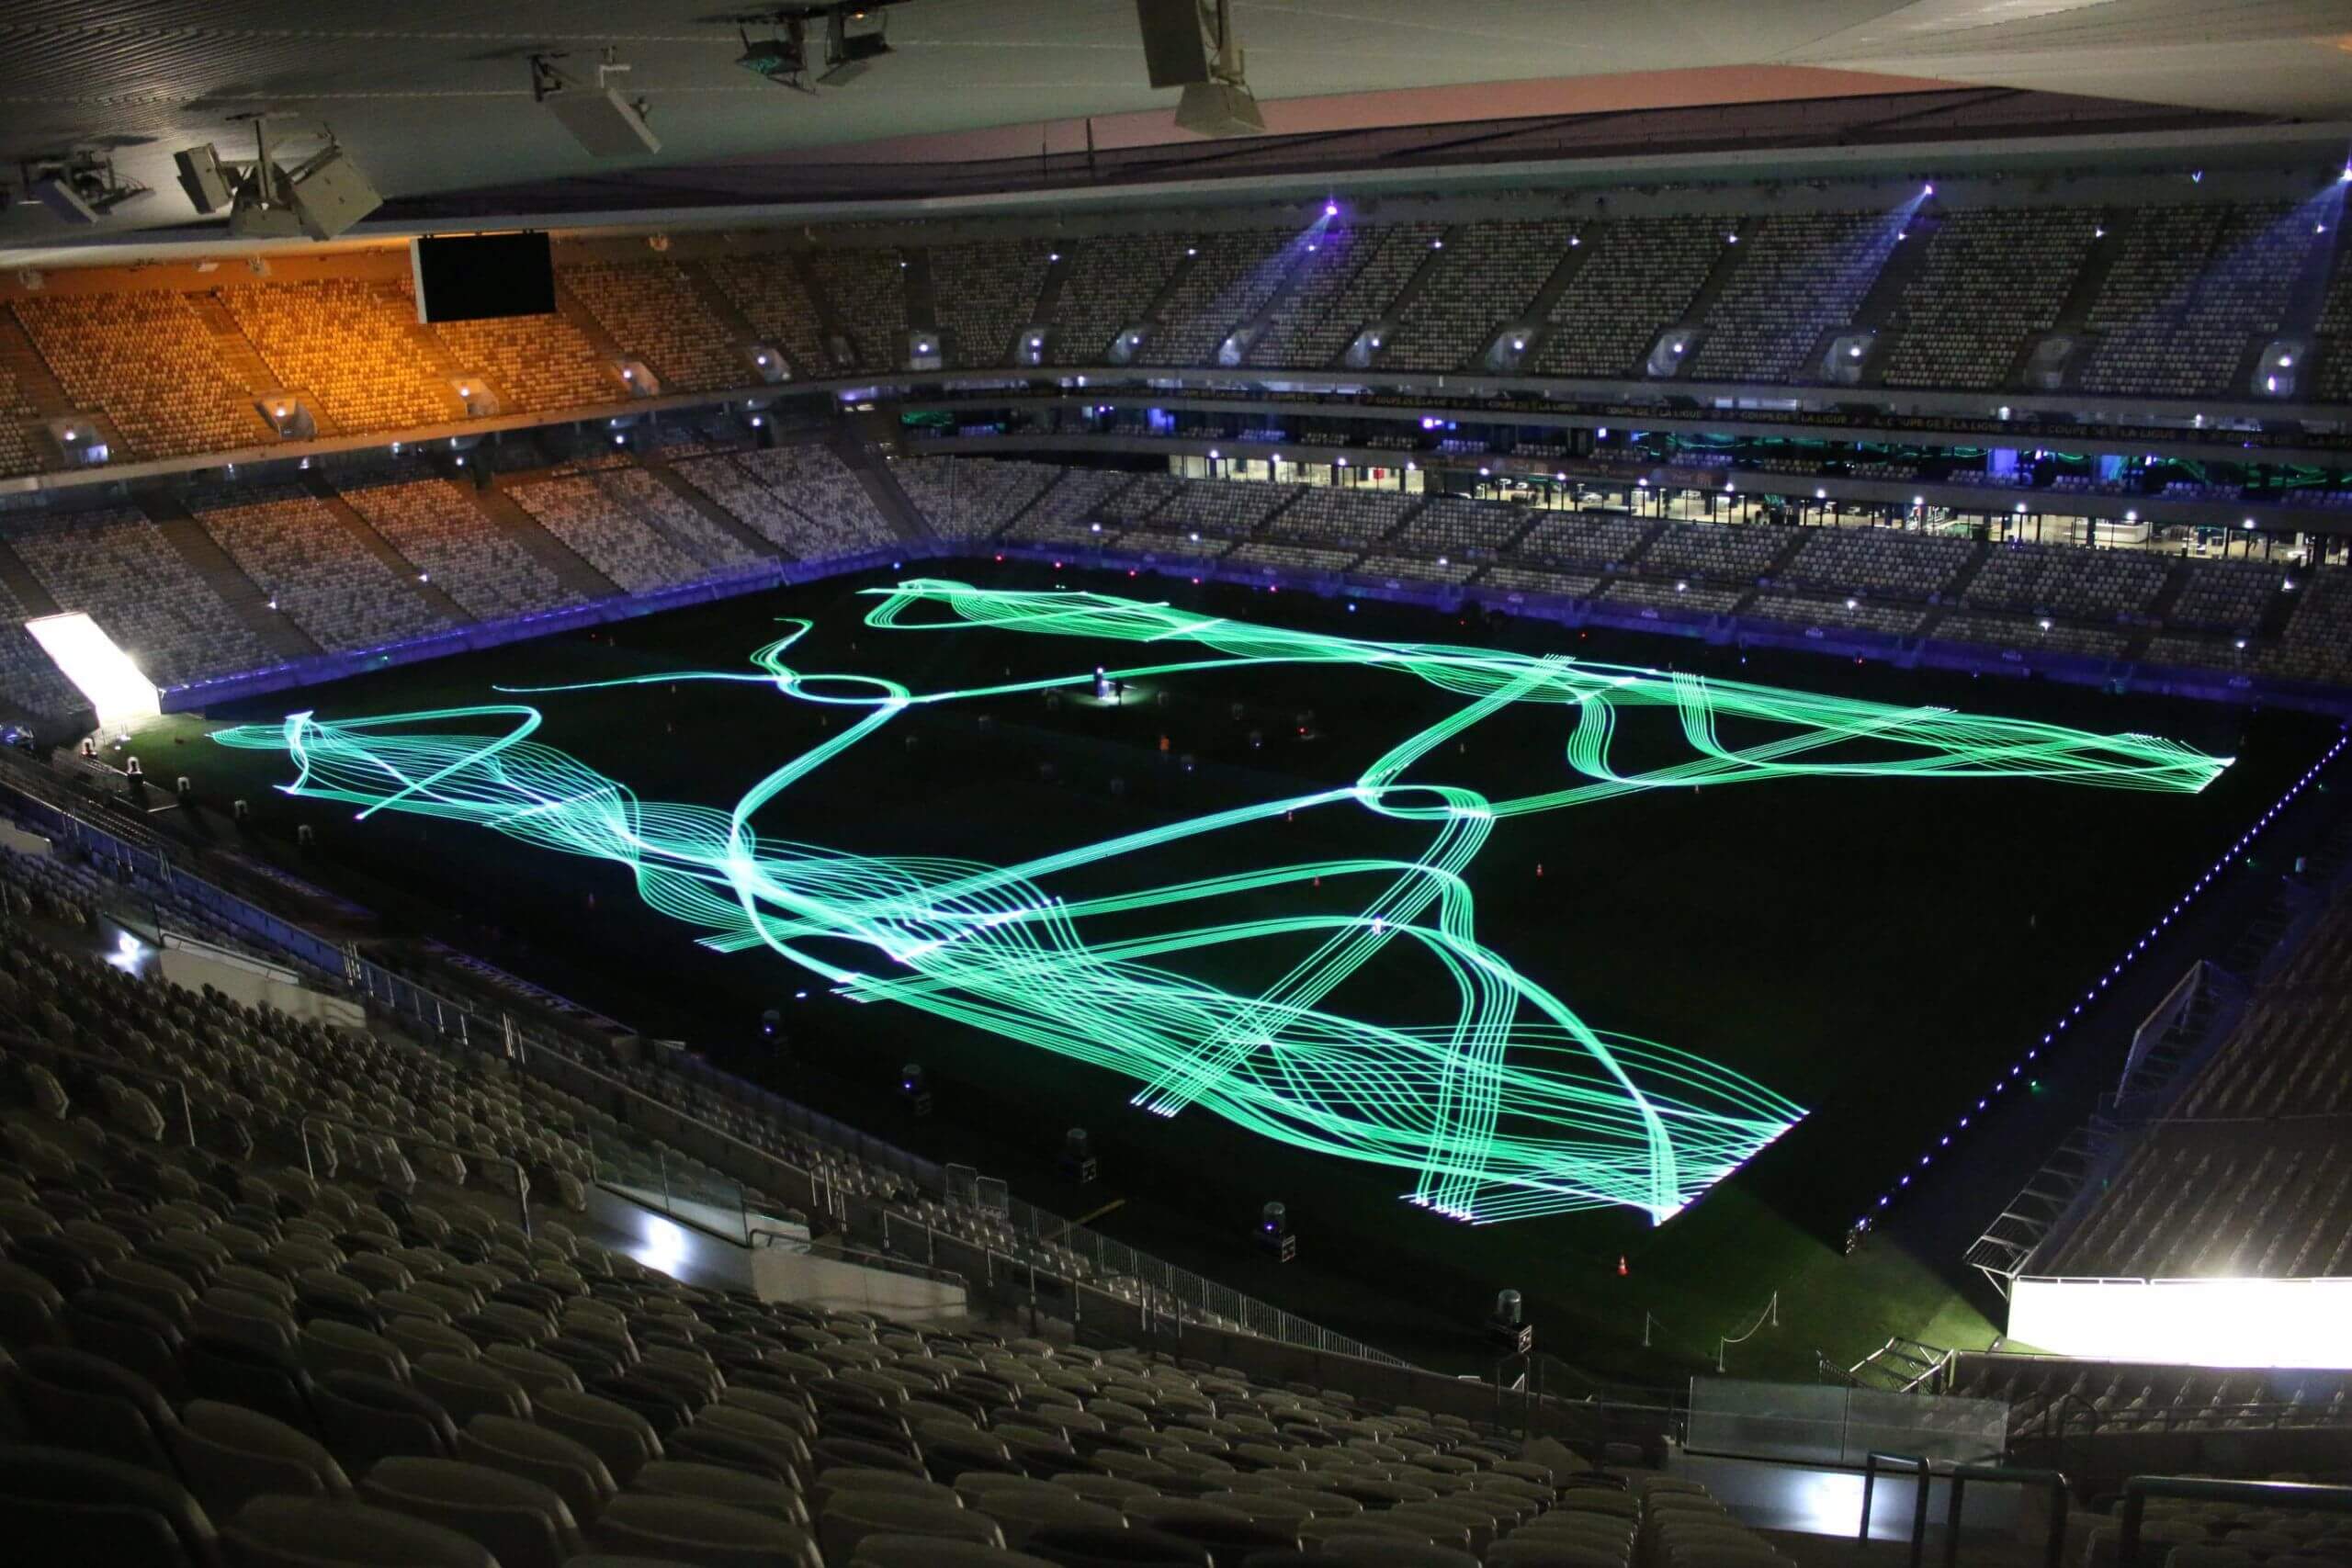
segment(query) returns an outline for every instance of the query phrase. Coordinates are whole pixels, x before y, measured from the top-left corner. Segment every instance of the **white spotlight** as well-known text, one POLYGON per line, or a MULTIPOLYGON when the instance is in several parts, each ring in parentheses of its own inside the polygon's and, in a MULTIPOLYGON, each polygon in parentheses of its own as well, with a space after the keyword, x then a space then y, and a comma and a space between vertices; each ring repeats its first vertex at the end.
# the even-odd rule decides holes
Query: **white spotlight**
POLYGON ((102 727, 160 715, 158 689, 141 672, 133 661, 86 614, 72 613, 27 621, 25 628, 73 684, 90 699, 102 727))

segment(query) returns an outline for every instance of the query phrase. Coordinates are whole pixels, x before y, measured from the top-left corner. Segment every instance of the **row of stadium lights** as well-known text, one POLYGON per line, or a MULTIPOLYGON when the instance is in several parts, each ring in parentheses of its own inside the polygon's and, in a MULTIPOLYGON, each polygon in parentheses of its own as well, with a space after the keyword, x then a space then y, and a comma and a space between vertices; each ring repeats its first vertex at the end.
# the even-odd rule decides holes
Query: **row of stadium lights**
POLYGON ((1858 1235, 1870 1231, 1876 1214, 1888 1209, 1894 1198, 1910 1186, 1917 1169, 1930 1166, 1938 1151, 1951 1146, 1954 1136, 1962 1131, 2035 1061, 2041 1048, 2051 1046, 2068 1025, 2143 953, 2164 928, 2248 849, 2254 839, 2269 826, 2352 740, 2352 737, 2340 738, 2238 840, 2223 852, 2169 910, 2112 965, 2109 975, 2099 978, 2041 1040, 1996 1080, 1988 1094, 1976 1101, 1972 1111, 1960 1116, 1952 1131, 1942 1135, 1934 1147, 1920 1156, 1915 1168, 1877 1198, 1873 1207, 1857 1219, 1852 1229, 1858 1235))

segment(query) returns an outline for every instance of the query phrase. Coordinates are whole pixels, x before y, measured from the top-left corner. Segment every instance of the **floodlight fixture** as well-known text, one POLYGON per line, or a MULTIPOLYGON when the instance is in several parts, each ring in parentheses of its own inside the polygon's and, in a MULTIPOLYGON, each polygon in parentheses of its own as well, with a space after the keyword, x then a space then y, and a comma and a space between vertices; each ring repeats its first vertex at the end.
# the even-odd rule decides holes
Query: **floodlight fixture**
POLYGON ((553 62, 566 57, 560 53, 532 54, 529 58, 533 100, 544 107, 587 152, 599 158, 617 158, 659 152, 662 145, 648 125, 648 104, 642 96, 628 100, 610 85, 610 79, 632 68, 618 60, 616 51, 608 47, 595 68, 594 82, 569 73, 553 62))

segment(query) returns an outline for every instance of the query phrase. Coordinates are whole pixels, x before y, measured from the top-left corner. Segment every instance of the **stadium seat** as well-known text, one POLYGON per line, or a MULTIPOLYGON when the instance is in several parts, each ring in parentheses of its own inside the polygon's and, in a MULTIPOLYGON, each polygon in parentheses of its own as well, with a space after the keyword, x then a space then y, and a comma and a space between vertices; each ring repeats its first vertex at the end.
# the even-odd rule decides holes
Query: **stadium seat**
POLYGON ((232 1517, 250 1498, 267 1493, 334 1500, 349 1497, 352 1489, 343 1469, 320 1443, 297 1428, 258 1412, 213 1400, 197 1398, 184 1406, 169 1442, 182 1476, 210 1514, 224 1519, 232 1517))
POLYGON ((231 1568, 500 1568, 491 1553, 468 1537, 440 1526, 377 1506, 349 1501, 333 1502, 264 1495, 247 1503, 221 1531, 231 1568))
POLYGON ((204 1508, 178 1483, 145 1467, 99 1456, 40 1446, 0 1446, 0 1539, 9 1558, 29 1563, 154 1564, 156 1568, 217 1568, 221 1560, 215 1530, 204 1508))
POLYGON ((399 1457, 384 1459, 372 1467, 358 1487, 362 1498, 379 1506, 434 1523, 471 1539, 492 1552, 503 1568, 559 1568, 581 1549, 580 1530, 560 1495, 549 1487, 501 1470, 451 1460, 399 1457))

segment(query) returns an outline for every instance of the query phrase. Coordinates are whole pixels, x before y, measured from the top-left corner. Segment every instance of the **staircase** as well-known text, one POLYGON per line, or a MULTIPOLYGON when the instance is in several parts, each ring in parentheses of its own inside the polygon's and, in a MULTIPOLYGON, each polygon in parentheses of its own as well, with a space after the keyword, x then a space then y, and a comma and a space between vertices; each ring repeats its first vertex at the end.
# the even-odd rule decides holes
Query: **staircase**
POLYGON ((0 589, 5 589, 28 619, 61 614, 62 608, 52 595, 4 539, 0 539, 0 589))
POLYGON ((1443 246, 1458 246, 1464 229, 1459 225, 1447 229, 1437 246, 1432 246, 1396 296, 1385 307, 1385 315, 1392 321, 1403 320, 1422 293, 1426 291, 1437 271, 1443 264, 1445 253, 1443 246))
POLYGON ((140 509, 164 539, 266 649, 280 659, 290 660, 316 657, 324 650, 288 616, 270 609, 268 597, 179 501, 164 494, 144 491, 134 498, 140 509))
POLYGON ((2056 317, 2053 330, 2060 332, 2083 331, 2107 279, 2121 254, 2134 217, 2123 212, 2101 211, 2095 220, 2105 231, 2104 238, 2096 241, 2086 256, 2083 265, 2056 317))
POLYGON ((1963 594, 1988 558, 1990 546, 1979 540, 1971 558, 1951 582, 1936 597, 1936 603, 1949 606, 1962 604, 1963 594))
MULTIPOLYGON (((940 333, 929 248, 905 252, 906 266, 903 273, 904 299, 907 323, 910 329, 931 333, 935 341, 940 333)), ((973 345, 957 345, 970 358, 973 345)), ((1003 344, 996 345, 994 352, 1002 353, 1003 344)))
MULTIPOLYGON (((724 326, 736 344, 750 344, 762 341, 761 333, 711 275, 706 263, 695 261, 680 264, 677 270, 706 311, 724 326)), ((806 376, 819 373, 821 367, 795 367, 795 374, 806 376)), ((772 345, 780 353, 785 352, 781 344, 772 345)))
POLYGON ((275 390, 291 390, 260 354, 216 293, 195 293, 185 297, 192 311, 209 333, 218 361, 232 381, 238 383, 255 398, 275 390))
POLYGON ((1857 307, 1850 325, 1855 329, 1875 332, 1886 326, 1908 286, 1923 270, 1943 220, 1934 216, 1915 215, 1905 227, 1905 237, 1892 246, 1872 284, 1857 307))
POLYGON ((1741 265, 1747 251, 1740 245, 1724 244, 1683 314, 1685 321, 1705 321, 1736 268, 1741 265))
POLYGON ((557 314, 578 331, 600 357, 615 361, 644 356, 622 344, 572 290, 560 281, 555 286, 557 314))
POLYGON ((1577 243, 1564 246, 1560 258, 1522 314, 1529 321, 1548 321, 1551 311, 1584 265, 1586 257, 1595 247, 1595 242, 1608 231, 1605 222, 1581 224, 1571 235, 1577 243))
POLYGON ((6 370, 42 419, 55 419, 77 412, 71 399, 13 311, 0 308, 0 370, 6 370))
POLYGON ((311 472, 302 475, 303 488, 331 513, 364 550, 386 566, 424 604, 443 619, 456 626, 477 620, 442 589, 429 582, 418 566, 401 554, 319 473, 311 472))
POLYGON ((1965 1254, 1965 1262, 1979 1269, 2004 1297, 2040 1246, 2102 1168, 2121 1134, 2118 1124, 2096 1113, 2070 1132, 2054 1153, 2025 1184, 1965 1254))
POLYGON ((544 567, 567 589, 583 600, 598 600, 620 595, 624 591, 544 527, 501 489, 462 486, 490 525, 544 567))
POLYGON ((775 542, 757 533, 672 469, 666 461, 639 459, 644 471, 714 526, 759 557, 765 558, 778 558, 781 553, 775 542))
POLYGON ((883 463, 876 460, 867 445, 843 434, 830 444, 832 449, 857 477, 879 510, 901 538, 914 543, 936 540, 926 520, 883 463))
MULTIPOLYGON (((820 340, 830 348, 837 343, 848 345, 852 351, 842 364, 819 367, 818 375, 829 375, 855 365, 855 345, 843 326, 814 266, 812 254, 807 251, 797 250, 786 254, 786 261, 795 271, 818 316, 820 340)), ((836 358, 843 357, 835 350, 836 358)))
POLYGON ((1039 292, 1029 316, 1023 325, 1037 322, 1049 323, 1053 321, 1060 293, 1066 283, 1073 264, 1070 250, 1064 249, 1054 253, 1059 255, 1059 260, 1048 262, 1040 287, 1039 292))

